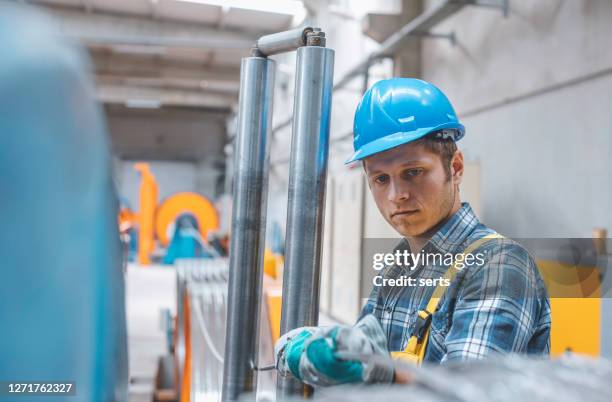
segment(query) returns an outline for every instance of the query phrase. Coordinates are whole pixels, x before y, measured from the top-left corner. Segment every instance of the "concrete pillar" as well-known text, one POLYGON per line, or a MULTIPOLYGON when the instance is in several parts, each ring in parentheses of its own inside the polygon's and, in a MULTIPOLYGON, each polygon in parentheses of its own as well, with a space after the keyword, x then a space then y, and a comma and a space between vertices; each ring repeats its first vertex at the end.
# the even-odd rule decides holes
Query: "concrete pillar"
MULTIPOLYGON (((421 45, 422 39, 416 38, 407 41, 394 56, 394 76, 409 77, 421 77, 421 45)), ((402 8, 400 22, 398 29, 419 15, 423 12, 423 0, 402 0, 402 8)))

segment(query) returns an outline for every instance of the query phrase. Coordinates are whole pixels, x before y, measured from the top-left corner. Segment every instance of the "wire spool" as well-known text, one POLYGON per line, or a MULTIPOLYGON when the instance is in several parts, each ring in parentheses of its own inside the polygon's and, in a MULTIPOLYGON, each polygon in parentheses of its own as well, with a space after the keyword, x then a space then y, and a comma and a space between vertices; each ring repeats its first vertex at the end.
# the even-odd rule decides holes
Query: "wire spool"
POLYGON ((168 229, 176 220, 181 215, 187 213, 192 215, 196 218, 202 238, 206 240, 209 231, 217 230, 219 226, 219 219, 218 214, 212 203, 206 198, 198 194, 189 192, 184 192, 175 194, 165 199, 157 208, 155 220, 155 234, 160 243, 164 246, 168 245, 170 241, 168 234, 168 229))

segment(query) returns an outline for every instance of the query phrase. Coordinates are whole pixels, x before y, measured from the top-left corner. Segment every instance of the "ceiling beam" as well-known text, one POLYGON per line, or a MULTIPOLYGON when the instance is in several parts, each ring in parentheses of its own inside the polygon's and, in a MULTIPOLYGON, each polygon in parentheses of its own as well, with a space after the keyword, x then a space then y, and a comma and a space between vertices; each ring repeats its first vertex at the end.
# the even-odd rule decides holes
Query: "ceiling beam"
POLYGON ((229 111, 232 106, 235 102, 235 97, 219 94, 213 94, 200 91, 194 91, 175 89, 138 87, 134 86, 118 85, 99 83, 96 87, 96 96, 98 101, 107 104, 117 104, 130 105, 134 107, 153 108, 164 106, 176 106, 200 108, 225 110, 229 111))
POLYGON ((215 81, 239 83, 240 71, 237 66, 208 66, 203 63, 192 62, 168 59, 163 56, 124 54, 116 53, 106 50, 89 49, 93 62, 96 75, 123 76, 130 76, 144 78, 175 79, 185 79, 201 81, 215 81))
POLYGON ((203 91, 209 93, 231 94, 236 95, 236 100, 239 90, 239 81, 233 81, 202 80, 189 78, 174 78, 131 76, 120 75, 96 75, 96 82, 100 85, 106 84, 123 85, 141 87, 176 89, 198 91, 203 91))
POLYGON ((192 23, 155 20, 144 18, 97 13, 89 13, 70 9, 50 7, 49 10, 59 24, 61 29, 67 36, 75 38, 87 45, 130 45, 193 48, 198 49, 221 51, 249 50, 256 40, 259 34, 250 34, 225 29, 221 30, 192 23))

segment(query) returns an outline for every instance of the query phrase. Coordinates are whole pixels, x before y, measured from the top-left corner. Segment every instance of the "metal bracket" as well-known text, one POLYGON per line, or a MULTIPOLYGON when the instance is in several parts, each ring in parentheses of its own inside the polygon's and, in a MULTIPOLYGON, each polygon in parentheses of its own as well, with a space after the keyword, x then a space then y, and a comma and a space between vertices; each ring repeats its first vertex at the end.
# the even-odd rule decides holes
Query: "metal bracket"
POLYGON ((250 364, 250 368, 254 371, 268 371, 272 370, 276 368, 276 364, 270 364, 259 367, 252 361, 254 360, 250 360, 249 362, 250 364))
POLYGON ((493 8, 497 8, 501 9, 505 19, 509 16, 509 0, 473 0, 473 5, 477 6, 493 8))
POLYGON ((326 47, 326 40, 325 33, 319 28, 312 28, 311 31, 306 32, 306 46, 315 46, 326 47))
POLYGON ((411 36, 415 36, 429 38, 442 39, 446 39, 450 41, 452 46, 456 46, 456 36, 454 31, 447 34, 438 33, 426 32, 414 32, 409 35, 411 36))

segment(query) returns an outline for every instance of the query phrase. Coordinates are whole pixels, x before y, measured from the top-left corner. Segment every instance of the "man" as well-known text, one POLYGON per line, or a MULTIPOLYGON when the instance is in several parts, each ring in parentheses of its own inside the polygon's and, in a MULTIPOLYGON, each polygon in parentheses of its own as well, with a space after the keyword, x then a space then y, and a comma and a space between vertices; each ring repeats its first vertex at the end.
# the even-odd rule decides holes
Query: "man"
POLYGON ((276 345, 277 365, 281 375, 292 375, 311 385, 325 385, 353 382, 388 382, 401 380, 401 373, 395 373, 389 355, 417 362, 443 363, 481 358, 498 353, 519 353, 547 355, 549 351, 550 309, 547 293, 534 261, 525 249, 515 242, 502 237, 478 221, 469 204, 461 203, 459 187, 464 171, 463 155, 456 145, 465 132, 446 96, 434 85, 418 79, 396 78, 378 82, 364 94, 355 114, 354 131, 354 154, 346 163, 362 161, 370 190, 381 213, 387 221, 404 238, 394 251, 413 256, 411 264, 395 262, 382 270, 357 324, 353 327, 337 326, 330 328, 301 328, 284 335, 276 345), (472 265, 467 263, 471 254, 472 265))

